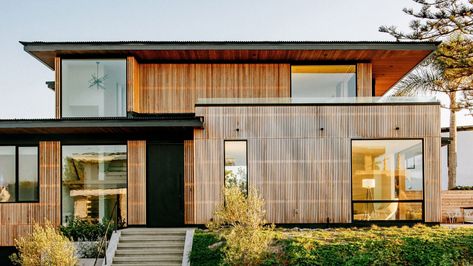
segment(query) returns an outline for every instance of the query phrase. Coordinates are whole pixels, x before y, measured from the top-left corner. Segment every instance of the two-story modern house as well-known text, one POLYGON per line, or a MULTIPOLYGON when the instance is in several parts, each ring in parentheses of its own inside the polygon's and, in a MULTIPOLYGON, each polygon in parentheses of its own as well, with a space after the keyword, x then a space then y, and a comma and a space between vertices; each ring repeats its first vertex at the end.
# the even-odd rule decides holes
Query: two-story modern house
POLYGON ((224 186, 237 185, 245 194, 250 186, 255 186, 265 199, 268 221, 277 224, 334 224, 440 222, 440 104, 430 99, 382 97, 392 86, 436 49, 437 43, 423 42, 283 42, 22 42, 26 51, 55 72, 55 81, 48 84, 56 96, 56 118, 0 120, 0 246, 13 246, 15 238, 32 231, 32 224, 47 219, 58 225, 74 217, 94 221, 108 216, 116 203, 115 215, 125 226, 173 227, 204 224, 210 220, 217 204, 223 201, 222 192, 224 186))

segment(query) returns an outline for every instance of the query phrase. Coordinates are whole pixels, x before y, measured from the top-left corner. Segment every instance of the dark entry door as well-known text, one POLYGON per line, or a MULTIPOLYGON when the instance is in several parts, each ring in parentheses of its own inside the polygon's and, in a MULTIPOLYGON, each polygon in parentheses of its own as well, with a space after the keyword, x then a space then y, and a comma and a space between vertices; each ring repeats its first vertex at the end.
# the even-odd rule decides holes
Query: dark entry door
POLYGON ((182 226, 184 223, 183 181, 184 165, 184 150, 183 143, 157 143, 149 142, 147 145, 147 226, 154 227, 169 227, 182 226))

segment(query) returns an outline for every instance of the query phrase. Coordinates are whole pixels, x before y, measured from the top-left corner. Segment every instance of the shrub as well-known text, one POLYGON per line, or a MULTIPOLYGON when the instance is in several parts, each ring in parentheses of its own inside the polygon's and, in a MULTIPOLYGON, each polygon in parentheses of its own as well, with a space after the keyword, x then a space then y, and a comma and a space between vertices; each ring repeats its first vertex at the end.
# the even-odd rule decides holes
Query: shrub
POLYGON ((267 253, 270 244, 273 238, 272 233, 274 226, 266 226, 264 203, 263 199, 254 187, 250 188, 246 197, 237 186, 231 186, 224 189, 225 203, 218 206, 214 214, 213 219, 207 226, 210 230, 217 232, 221 238, 225 240, 225 244, 222 249, 225 263, 231 265, 257 265, 261 263, 267 253))
POLYGON ((31 235, 17 239, 15 239, 15 245, 19 253, 11 256, 12 263, 25 266, 50 265, 74 265, 78 262, 75 256, 75 250, 73 245, 67 237, 63 236, 48 220, 44 226, 35 224, 31 235))
MULTIPOLYGON (((73 241, 98 241, 102 238, 105 233, 107 225, 107 220, 103 220, 102 222, 91 222, 87 220, 74 218, 74 219, 69 220, 65 226, 61 225, 60 230, 64 236, 68 238, 73 241)), ((109 239, 111 235, 113 230, 113 224, 107 233, 109 239)))

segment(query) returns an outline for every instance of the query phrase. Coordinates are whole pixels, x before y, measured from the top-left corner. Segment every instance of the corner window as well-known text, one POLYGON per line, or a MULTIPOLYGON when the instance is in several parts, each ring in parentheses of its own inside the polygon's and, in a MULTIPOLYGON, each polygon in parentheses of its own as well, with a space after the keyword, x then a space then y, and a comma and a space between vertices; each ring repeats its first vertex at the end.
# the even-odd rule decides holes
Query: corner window
POLYGON ((127 212, 127 149, 126 145, 72 145, 68 146, 62 146, 62 222, 67 223, 71 218, 84 219, 95 222, 107 219, 111 216, 122 224, 126 224, 127 212))
POLYGON ((352 142, 352 184, 353 216, 355 221, 372 220, 378 221, 395 220, 422 220, 423 216, 423 149, 421 140, 357 140, 352 142))
POLYGON ((331 97, 356 97, 356 65, 297 65, 291 67, 291 78, 292 98, 308 98, 331 97))
POLYGON ((39 201, 39 193, 38 158, 38 147, 16 146, 0 146, 0 202, 35 202, 39 201))
POLYGON ((62 59, 62 83, 61 87, 62 101, 62 117, 122 117, 126 116, 126 59, 89 59, 85 60, 73 59, 62 59))
POLYGON ((225 175, 225 188, 236 186, 247 196, 248 190, 248 184, 247 161, 247 141, 225 141, 224 145, 225 161, 224 167, 225 175))

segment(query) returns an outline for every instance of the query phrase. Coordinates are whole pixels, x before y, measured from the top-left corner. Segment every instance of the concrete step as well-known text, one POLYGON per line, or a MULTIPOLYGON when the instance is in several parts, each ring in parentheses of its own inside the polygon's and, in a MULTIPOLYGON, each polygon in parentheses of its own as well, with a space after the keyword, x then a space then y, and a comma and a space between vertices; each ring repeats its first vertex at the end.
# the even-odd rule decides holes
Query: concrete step
POLYGON ((172 248, 181 247, 181 249, 184 245, 184 242, 171 242, 171 243, 164 241, 156 241, 154 242, 129 242, 125 243, 121 242, 118 243, 118 249, 127 248, 125 249, 132 248, 172 248))
POLYGON ((138 256, 157 255, 163 254, 170 255, 182 255, 183 253, 183 248, 161 248, 159 249, 120 249, 116 251, 115 256, 138 256))
POLYGON ((129 266, 146 265, 154 265, 154 266, 158 265, 175 266, 181 266, 182 264, 182 262, 168 262, 164 263, 154 262, 135 262, 137 263, 132 262, 128 263, 124 262, 122 263, 112 263, 112 265, 129 266))
POLYGON ((184 234, 180 235, 173 235, 167 234, 169 235, 125 235, 121 237, 120 238, 120 242, 123 241, 123 242, 132 241, 146 241, 150 240, 157 241, 183 241, 185 240, 185 236, 184 234))
POLYGON ((126 228, 128 229, 123 229, 121 232, 122 235, 139 234, 143 235, 147 235, 164 234, 162 235, 169 234, 181 234, 185 235, 187 230, 187 228, 126 228))
POLYGON ((150 262, 157 263, 154 265, 168 265, 168 263, 182 263, 182 257, 172 256, 155 256, 151 257, 115 257, 112 262, 114 264, 138 264, 143 265, 143 263, 152 263, 150 262))

